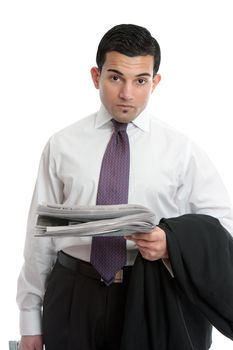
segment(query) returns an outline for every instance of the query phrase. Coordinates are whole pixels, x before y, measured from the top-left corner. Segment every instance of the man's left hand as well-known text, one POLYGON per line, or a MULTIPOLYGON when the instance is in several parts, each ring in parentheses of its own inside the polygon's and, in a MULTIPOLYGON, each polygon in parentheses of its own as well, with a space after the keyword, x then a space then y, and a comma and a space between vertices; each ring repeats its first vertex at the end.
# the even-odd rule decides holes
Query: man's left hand
POLYGON ((143 258, 148 259, 146 260, 154 261, 160 259, 167 259, 168 257, 167 245, 166 236, 165 232, 160 228, 157 226, 149 233, 136 233, 130 236, 124 237, 128 240, 135 242, 143 258))

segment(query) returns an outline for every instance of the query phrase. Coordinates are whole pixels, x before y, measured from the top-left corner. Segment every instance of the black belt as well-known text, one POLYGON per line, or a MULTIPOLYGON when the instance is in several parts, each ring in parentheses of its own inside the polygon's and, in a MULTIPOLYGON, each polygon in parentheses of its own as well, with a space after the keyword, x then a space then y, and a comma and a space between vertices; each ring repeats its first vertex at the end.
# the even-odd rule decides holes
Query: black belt
MULTIPOLYGON (((73 257, 67 254, 62 251, 60 251, 59 250, 57 259, 60 264, 65 267, 76 272, 78 272, 84 275, 97 280, 103 281, 100 274, 96 271, 94 267, 89 263, 73 257)), ((124 274, 127 273, 131 272, 132 267, 130 266, 124 266, 123 269, 117 272, 113 281, 113 283, 122 283, 124 274)))

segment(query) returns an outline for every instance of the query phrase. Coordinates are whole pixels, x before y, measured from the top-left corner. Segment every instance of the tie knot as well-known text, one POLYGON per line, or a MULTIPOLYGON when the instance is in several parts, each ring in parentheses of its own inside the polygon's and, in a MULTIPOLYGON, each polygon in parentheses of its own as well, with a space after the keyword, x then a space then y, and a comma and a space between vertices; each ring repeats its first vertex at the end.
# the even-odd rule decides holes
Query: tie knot
POLYGON ((114 125, 115 132, 124 131, 126 131, 126 129, 128 125, 128 123, 121 123, 113 119, 112 118, 113 127, 114 125))

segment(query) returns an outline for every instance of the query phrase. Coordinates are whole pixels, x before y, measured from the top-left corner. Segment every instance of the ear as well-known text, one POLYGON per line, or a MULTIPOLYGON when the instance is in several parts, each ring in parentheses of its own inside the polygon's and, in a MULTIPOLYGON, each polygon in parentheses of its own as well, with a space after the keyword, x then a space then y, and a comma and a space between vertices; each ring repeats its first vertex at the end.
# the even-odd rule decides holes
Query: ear
POLYGON ((153 78, 152 93, 156 87, 159 83, 161 79, 161 75, 160 74, 156 74, 153 78))
POLYGON ((99 68, 95 67, 92 67, 91 69, 91 73, 92 79, 94 83, 95 88, 98 89, 99 89, 99 83, 100 73, 101 75, 99 68))

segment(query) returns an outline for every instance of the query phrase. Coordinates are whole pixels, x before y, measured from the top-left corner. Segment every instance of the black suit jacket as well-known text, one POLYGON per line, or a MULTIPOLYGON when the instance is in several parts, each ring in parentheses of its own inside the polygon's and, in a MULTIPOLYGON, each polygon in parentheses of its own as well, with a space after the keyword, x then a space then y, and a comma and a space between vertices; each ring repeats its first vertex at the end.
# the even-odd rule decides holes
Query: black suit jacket
POLYGON ((121 350, 206 350, 210 348, 211 342, 212 325, 226 336, 233 340, 233 238, 221 225, 218 220, 207 215, 189 214, 175 218, 162 219, 159 226, 166 231, 169 255, 174 275, 173 279, 161 260, 152 262, 145 260, 139 253, 133 268, 128 293, 124 326, 123 331, 121 350))

